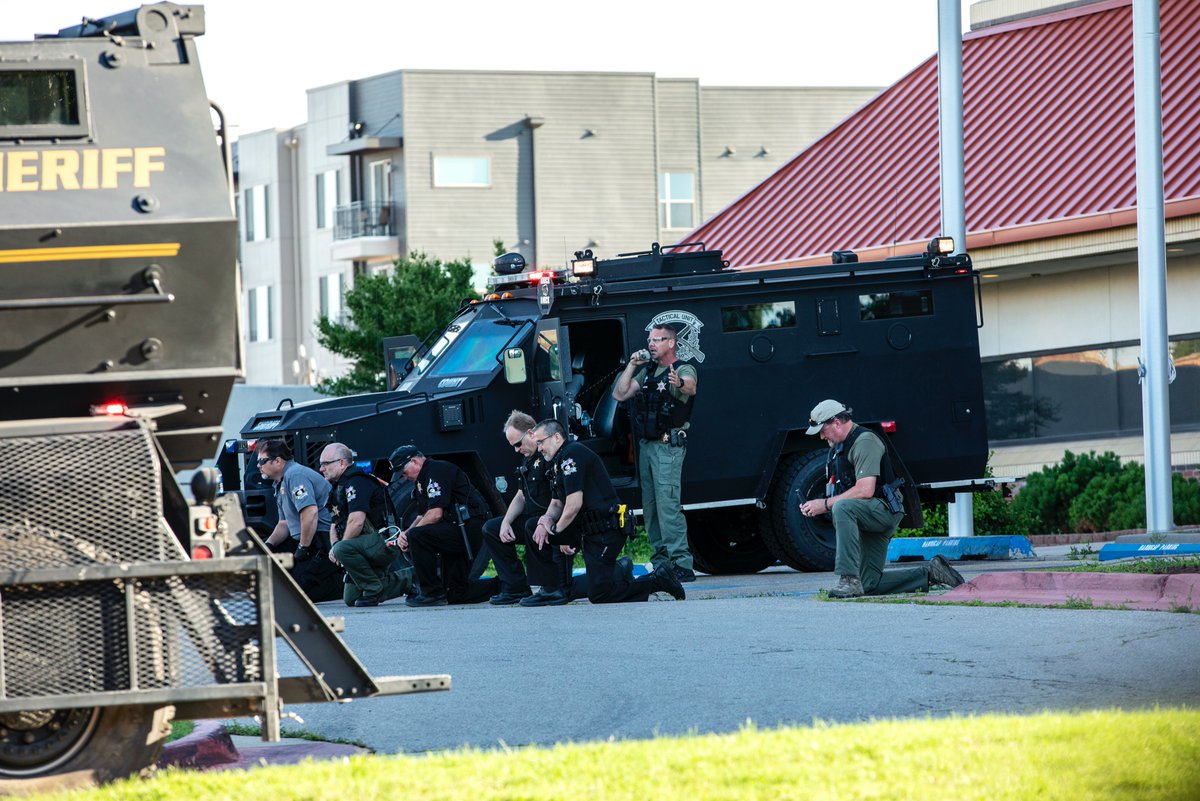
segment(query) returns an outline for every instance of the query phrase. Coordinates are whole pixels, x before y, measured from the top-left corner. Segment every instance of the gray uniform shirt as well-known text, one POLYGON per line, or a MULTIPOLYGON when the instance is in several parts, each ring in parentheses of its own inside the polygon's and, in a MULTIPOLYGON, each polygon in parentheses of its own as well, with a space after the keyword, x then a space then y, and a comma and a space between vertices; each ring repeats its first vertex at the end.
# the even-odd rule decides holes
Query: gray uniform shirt
POLYGON ((317 472, 294 461, 289 461, 276 487, 276 498, 280 517, 286 520, 290 537, 296 540, 300 539, 300 511, 314 505, 318 507, 317 531, 327 531, 331 528, 332 518, 327 503, 331 490, 329 483, 317 472))

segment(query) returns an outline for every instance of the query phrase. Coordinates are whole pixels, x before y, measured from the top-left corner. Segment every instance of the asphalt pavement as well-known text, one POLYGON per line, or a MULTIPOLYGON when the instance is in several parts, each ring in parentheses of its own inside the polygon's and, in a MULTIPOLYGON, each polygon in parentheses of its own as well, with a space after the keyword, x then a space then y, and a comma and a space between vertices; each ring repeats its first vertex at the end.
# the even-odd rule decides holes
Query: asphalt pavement
MULTIPOLYGON (((325 614, 345 616, 345 640, 374 675, 449 673, 454 678, 451 692, 289 707, 309 731, 363 742, 379 752, 422 752, 469 745, 479 748, 735 730, 750 720, 760 726, 912 716, 1192 704, 1200 702, 1200 674, 1193 665, 1200 648, 1200 615, 1154 612, 821 602, 815 593, 833 584, 832 574, 804 574, 777 568, 753 576, 704 577, 687 586, 689 601, 593 606, 586 603, 539 609, 477 605, 413 610, 396 601, 369 610, 322 604, 325 614)), ((1068 546, 1040 549, 1038 561, 958 563, 968 580, 984 573, 1071 565, 1068 546)), ((280 651, 281 675, 298 675, 303 669, 291 654, 280 651)))

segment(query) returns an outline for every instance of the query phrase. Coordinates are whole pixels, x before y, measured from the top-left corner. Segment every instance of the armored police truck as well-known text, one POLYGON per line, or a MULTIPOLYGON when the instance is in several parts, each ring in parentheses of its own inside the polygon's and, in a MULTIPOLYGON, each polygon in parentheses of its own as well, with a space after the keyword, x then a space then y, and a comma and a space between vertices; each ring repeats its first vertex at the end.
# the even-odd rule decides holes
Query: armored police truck
POLYGON ((198 473, 190 504, 175 483, 174 470, 211 456, 219 444, 221 416, 233 382, 240 372, 236 235, 224 125, 206 98, 194 39, 205 31, 203 7, 161 3, 75 26, 32 42, 0 43, 0 462, 0 794, 62 788, 127 776, 154 764, 171 719, 262 715, 264 738, 278 738, 281 704, 448 688, 446 676, 373 678, 244 523, 237 498, 218 498, 215 473, 198 473), (312 675, 279 678, 275 656, 277 636, 298 653, 312 675))
MULTIPOLYGON (((230 442, 222 466, 229 490, 243 490, 250 523, 267 508, 262 491, 237 483, 238 457, 256 436, 283 436, 310 466, 332 440, 350 444, 369 465, 405 442, 460 465, 491 498, 498 514, 514 487, 510 477, 517 459, 499 429, 511 409, 527 410, 539 418, 555 417, 602 458, 625 503, 640 507, 640 485, 628 413, 614 400, 613 387, 632 352, 642 349, 653 326, 668 325, 677 330, 677 358, 697 367, 699 377, 683 473, 682 497, 696 568, 709 573, 754 572, 778 560, 800 570, 831 570, 835 543, 829 517, 805 518, 798 504, 824 493, 826 443, 805 433, 810 409, 823 398, 837 398, 854 408, 854 419, 883 433, 927 496, 983 475, 987 454, 977 333, 978 284, 968 255, 953 256, 949 239, 935 239, 925 253, 873 263, 859 262, 852 252, 839 252, 828 266, 746 272, 729 269, 720 252, 692 243, 597 260, 590 251, 578 253, 568 269, 523 271, 493 277, 485 299, 465 304, 446 328, 425 339, 398 337, 386 342, 390 391, 312 402, 256 414, 244 427, 241 442, 230 442)), ((522 260, 515 256, 497 261, 506 273, 522 260)))

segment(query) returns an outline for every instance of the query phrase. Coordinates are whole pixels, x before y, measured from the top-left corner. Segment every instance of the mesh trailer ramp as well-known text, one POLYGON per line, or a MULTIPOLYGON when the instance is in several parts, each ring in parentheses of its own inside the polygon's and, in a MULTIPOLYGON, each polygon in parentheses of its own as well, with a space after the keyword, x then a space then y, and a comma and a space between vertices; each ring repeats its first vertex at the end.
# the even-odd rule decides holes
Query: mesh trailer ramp
POLYGON ((0 485, 0 794, 94 784, 137 773, 155 762, 171 720, 260 715, 265 739, 278 739, 281 705, 450 689, 450 676, 372 677, 337 635, 342 621, 325 619, 253 532, 245 527, 236 496, 218 498, 210 507, 187 504, 147 423, 134 420, 82 419, 0 424, 0 461, 6 466, 0 485), (204 530, 224 541, 223 557, 192 561, 188 555, 192 532, 204 530), (277 639, 292 648, 311 675, 279 678, 276 669, 277 639))

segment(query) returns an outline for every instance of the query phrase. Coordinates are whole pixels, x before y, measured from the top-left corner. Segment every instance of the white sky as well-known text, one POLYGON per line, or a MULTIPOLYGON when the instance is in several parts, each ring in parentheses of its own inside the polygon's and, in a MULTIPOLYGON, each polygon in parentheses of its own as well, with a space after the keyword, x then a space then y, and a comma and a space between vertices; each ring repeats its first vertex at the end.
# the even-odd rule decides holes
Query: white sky
MULTIPOLYGON (((563 0, 346 0, 320 3, 271 0, 209 0, 205 5, 207 33, 197 41, 210 98, 223 107, 236 135, 274 127, 290 127, 305 121, 307 89, 399 69, 457 69, 650 72, 662 77, 691 77, 708 86, 818 85, 888 86, 937 50, 937 0, 793 0, 789 3, 685 2, 678 0, 594 0, 588 4, 563 0)), ((0 17, 0 41, 24 40, 79 23, 82 16, 101 17, 135 8, 138 0, 5 0, 0 17)), ((969 0, 961 0, 963 28, 967 29, 969 0)))

